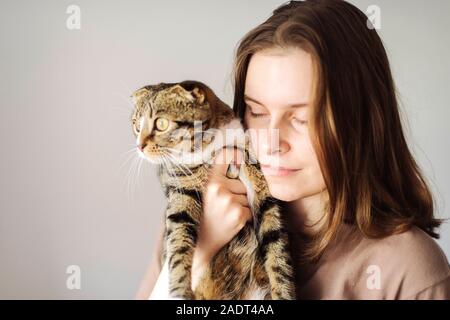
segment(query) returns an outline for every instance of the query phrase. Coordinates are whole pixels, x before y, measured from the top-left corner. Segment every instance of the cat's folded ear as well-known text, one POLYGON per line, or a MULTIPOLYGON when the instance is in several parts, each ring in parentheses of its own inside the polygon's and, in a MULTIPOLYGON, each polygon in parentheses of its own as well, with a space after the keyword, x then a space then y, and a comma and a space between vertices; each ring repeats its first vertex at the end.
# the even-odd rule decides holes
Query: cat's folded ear
POLYGON ((191 90, 187 89, 182 86, 178 84, 174 86, 173 86, 170 91, 174 92, 186 98, 192 102, 196 104, 202 105, 205 101, 205 97, 206 95, 202 88, 196 86, 191 90))
POLYGON ((144 88, 141 88, 132 93, 130 97, 132 100, 135 105, 136 103, 136 102, 149 93, 149 91, 147 87, 142 87, 144 88))
POLYGON ((205 93, 201 88, 197 87, 196 87, 191 91, 193 96, 198 104, 203 104, 205 100, 205 93))

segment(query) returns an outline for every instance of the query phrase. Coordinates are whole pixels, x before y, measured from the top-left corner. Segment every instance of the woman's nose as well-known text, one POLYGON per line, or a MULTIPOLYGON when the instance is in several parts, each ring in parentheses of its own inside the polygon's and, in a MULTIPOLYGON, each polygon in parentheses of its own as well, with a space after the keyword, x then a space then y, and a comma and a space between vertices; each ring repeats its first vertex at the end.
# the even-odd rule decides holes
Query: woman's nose
POLYGON ((270 128, 266 130, 265 131, 261 140, 261 144, 263 149, 263 152, 267 155, 275 155, 279 153, 283 153, 287 151, 289 148, 288 144, 281 138, 280 129, 278 128, 270 128))

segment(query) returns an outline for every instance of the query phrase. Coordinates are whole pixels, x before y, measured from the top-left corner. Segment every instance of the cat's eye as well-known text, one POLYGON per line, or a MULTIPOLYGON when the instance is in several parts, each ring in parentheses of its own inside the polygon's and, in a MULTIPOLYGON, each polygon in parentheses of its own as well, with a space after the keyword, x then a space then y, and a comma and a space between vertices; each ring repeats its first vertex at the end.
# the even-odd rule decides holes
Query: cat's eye
POLYGON ((165 118, 160 118, 162 117, 158 118, 157 118, 155 123, 157 130, 162 131, 168 130, 167 129, 169 125, 169 121, 165 118))

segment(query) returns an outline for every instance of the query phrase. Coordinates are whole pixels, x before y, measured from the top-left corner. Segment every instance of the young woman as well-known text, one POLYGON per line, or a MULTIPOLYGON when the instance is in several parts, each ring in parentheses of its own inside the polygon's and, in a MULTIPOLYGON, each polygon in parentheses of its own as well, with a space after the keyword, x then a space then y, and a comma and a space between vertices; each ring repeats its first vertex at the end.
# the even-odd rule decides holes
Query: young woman
MULTIPOLYGON (((409 149, 403 133, 393 81, 387 56, 381 40, 373 28, 369 28, 365 14, 349 3, 337 0, 312 0, 308 1, 292 1, 276 9, 268 20, 245 35, 238 47, 234 72, 235 82, 234 110, 248 129, 279 130, 279 142, 276 147, 260 136, 253 143, 272 195, 287 204, 284 209, 291 236, 291 251, 295 262, 298 299, 450 299, 450 268, 444 253, 432 238, 438 238, 437 229, 441 222, 434 217, 433 199, 428 186, 409 149)), ((204 196, 204 213, 193 263, 193 287, 207 264, 217 251, 233 238, 251 216, 242 182, 226 177, 227 164, 216 164, 204 196)), ((136 297, 147 299, 161 268, 157 258, 162 244, 159 236, 155 257, 136 297)))

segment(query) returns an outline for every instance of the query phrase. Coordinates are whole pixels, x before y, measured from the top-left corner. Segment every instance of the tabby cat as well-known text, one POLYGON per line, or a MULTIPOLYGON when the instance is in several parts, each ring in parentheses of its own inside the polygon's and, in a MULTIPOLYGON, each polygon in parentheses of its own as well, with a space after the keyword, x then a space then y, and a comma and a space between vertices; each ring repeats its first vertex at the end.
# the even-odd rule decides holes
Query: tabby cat
POLYGON ((133 129, 141 155, 158 166, 158 176, 168 201, 165 219, 164 247, 161 259, 162 265, 168 263, 169 277, 169 289, 171 297, 182 299, 295 299, 295 291, 292 261, 289 252, 287 231, 280 214, 280 201, 270 196, 266 181, 249 143, 249 136, 244 131, 241 122, 234 114, 233 110, 218 98, 208 86, 201 82, 188 80, 178 83, 162 83, 146 86, 135 91, 132 96, 135 107, 132 117, 133 129), (202 195, 208 179, 208 172, 218 151, 224 147, 237 148, 243 152, 244 160, 239 170, 239 177, 246 187, 249 204, 254 219, 245 225, 237 235, 214 256, 194 291, 191 288, 191 265, 202 209, 202 195), (228 129, 232 129, 239 133, 241 138, 230 142, 217 138, 228 129))

